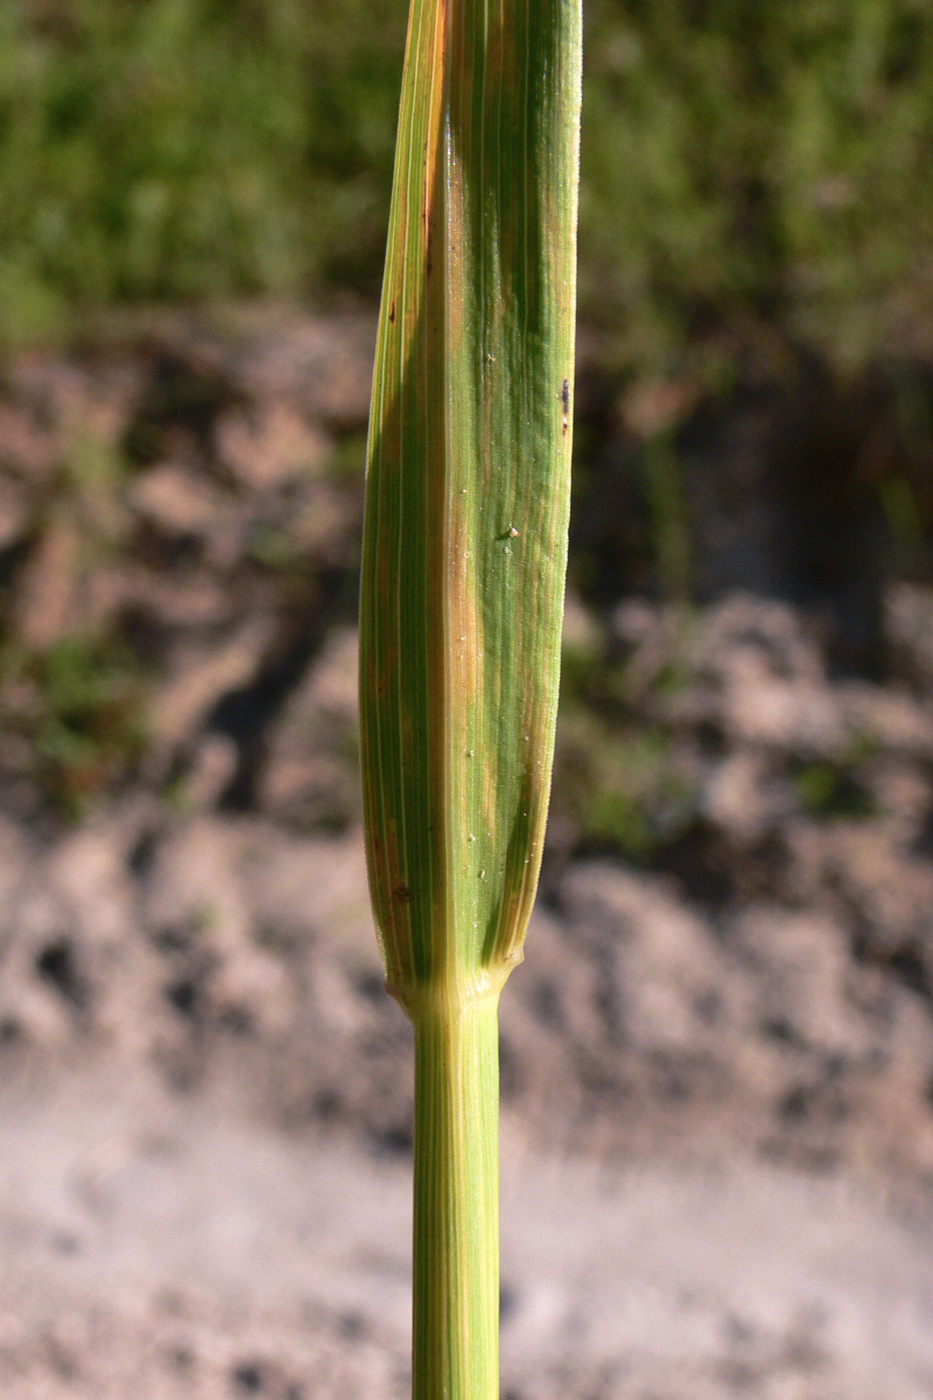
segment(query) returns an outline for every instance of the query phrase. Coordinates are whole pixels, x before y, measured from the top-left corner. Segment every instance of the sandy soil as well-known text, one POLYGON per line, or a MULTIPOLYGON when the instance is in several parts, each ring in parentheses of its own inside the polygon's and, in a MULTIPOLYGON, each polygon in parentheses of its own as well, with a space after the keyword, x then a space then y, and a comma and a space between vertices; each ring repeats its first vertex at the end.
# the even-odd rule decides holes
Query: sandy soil
MULTIPOLYGON (((0 1394, 13 1400, 205 1400, 254 1395, 280 1400, 388 1400, 408 1394, 411 1031, 383 989, 366 901, 359 832, 340 839, 300 838, 260 822, 192 817, 153 826, 154 814, 127 808, 48 845, 3 829, 5 1033, 0 1038, 0 1394)), ((527 954, 503 998, 503 1396, 509 1400, 928 1400, 933 1394, 933 1207, 929 1081, 933 1036, 925 998, 893 982, 866 987, 833 926, 804 914, 762 913, 722 935, 656 878, 593 861, 567 867, 559 907, 537 912, 527 954)))
MULTIPOLYGON (((222 1104, 174 1097, 97 1077, 59 1086, 54 1093, 7 1094, 0 1127, 0 1231, 5 1265, 0 1293, 0 1386, 10 1400, 153 1397, 392 1397, 406 1394, 409 1278, 409 1167, 405 1159, 380 1158, 318 1134, 290 1134, 258 1126, 222 1104)), ((508 1133, 503 1154, 503 1385, 510 1397, 612 1396, 630 1400, 720 1400, 737 1395, 772 1400, 927 1400, 933 1392, 933 1211, 919 1203, 894 1203, 844 1181, 748 1162, 740 1167, 599 1164, 542 1154, 508 1133)))
MULTIPOLYGON (((279 313, 212 327, 170 317, 139 324, 106 351, 14 356, 0 384, 0 535, 5 666, 0 693, 0 1392, 14 1400, 390 1398, 407 1394, 411 1033, 384 990, 365 886, 358 776, 355 604, 372 326, 352 316, 323 321, 279 313)), ((740 591, 689 612, 625 597, 626 513, 606 506, 625 443, 611 440, 594 476, 598 530, 582 515, 577 546, 607 574, 606 599, 569 599, 564 696, 543 896, 503 1004, 504 1205, 503 1382, 505 1400, 931 1400, 933 1378, 933 590, 896 581, 855 610, 879 665, 853 680, 823 602, 806 609, 740 591)), ((731 498, 699 512, 709 537, 757 539, 749 512, 780 536, 784 517, 723 460, 714 474, 731 498)))

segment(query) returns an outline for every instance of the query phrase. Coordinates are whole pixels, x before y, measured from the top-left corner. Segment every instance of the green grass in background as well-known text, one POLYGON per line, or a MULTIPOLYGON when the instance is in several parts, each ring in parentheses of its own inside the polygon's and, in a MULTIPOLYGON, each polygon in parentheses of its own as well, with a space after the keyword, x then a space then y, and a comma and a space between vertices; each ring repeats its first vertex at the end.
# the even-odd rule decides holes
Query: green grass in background
POLYGON ((68 309, 142 299, 208 299, 246 295, 307 295, 333 282, 375 291, 383 253, 403 39, 402 6, 392 0, 225 0, 16 0, 0 8, 0 316, 8 339, 49 332, 68 309))
MULTIPOLYGON (((726 364, 736 345, 803 342, 847 365, 916 338, 933 313, 933 14, 925 0, 705 0, 588 0, 581 242, 581 305, 584 316, 611 334, 620 366, 656 374, 682 364, 685 346, 715 347, 726 364)), ((145 299, 200 300, 265 294, 317 299, 345 287, 375 298, 380 277, 405 22, 403 0, 10 0, 0 7, 0 324, 6 342, 66 329, 76 311, 145 299)))
POLYGON ((933 246, 933 13, 922 0, 789 0, 771 5, 739 0, 590 0, 582 207, 584 304, 605 323, 625 324, 630 358, 666 367, 681 357, 684 343, 724 332, 739 337, 769 325, 849 365, 874 354, 932 304, 929 251, 933 246))

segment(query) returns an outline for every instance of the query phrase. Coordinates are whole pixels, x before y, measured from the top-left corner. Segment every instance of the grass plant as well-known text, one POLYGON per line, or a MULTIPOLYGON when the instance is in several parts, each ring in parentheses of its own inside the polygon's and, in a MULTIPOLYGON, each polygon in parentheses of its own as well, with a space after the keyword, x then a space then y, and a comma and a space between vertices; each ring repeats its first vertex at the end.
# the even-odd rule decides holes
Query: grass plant
POLYGON ((498 997, 522 947, 539 872, 553 751, 568 521, 573 377, 581 24, 579 0, 412 0, 370 427, 361 593, 361 747, 370 885, 390 989, 414 1022, 415 1039, 413 1392, 416 1400, 491 1400, 498 1395, 498 997))

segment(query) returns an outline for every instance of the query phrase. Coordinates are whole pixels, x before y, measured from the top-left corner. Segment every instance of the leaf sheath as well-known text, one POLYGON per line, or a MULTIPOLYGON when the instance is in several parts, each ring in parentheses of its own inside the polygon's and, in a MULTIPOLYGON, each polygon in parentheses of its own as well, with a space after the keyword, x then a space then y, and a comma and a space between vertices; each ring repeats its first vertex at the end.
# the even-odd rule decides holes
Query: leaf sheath
POLYGON ((568 519, 574 315, 580 36, 579 0, 413 0, 401 108, 395 182, 373 394, 361 591, 361 733, 370 884, 391 988, 411 1012, 425 990, 447 982, 470 996, 501 984, 520 952, 538 877, 551 771, 568 519))

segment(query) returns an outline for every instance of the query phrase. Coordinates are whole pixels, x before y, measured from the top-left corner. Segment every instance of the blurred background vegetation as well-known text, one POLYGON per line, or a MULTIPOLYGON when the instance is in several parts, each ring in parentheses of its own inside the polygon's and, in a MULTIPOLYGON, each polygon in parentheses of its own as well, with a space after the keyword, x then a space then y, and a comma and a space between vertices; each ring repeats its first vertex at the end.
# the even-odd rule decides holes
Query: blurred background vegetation
MULTIPOLYGON (((933 297, 933 181, 933 20, 925 0, 826 0, 764 5, 755 0, 588 0, 581 231, 582 315, 608 338, 617 363, 658 374, 696 362, 706 378, 732 374, 741 353, 782 354, 785 342, 804 343, 845 368, 929 335, 933 297)), ((7 341, 59 333, 91 307, 152 299, 184 301, 263 295, 320 300, 347 292, 375 300, 380 278, 406 9, 401 0, 11 0, 0 8, 0 323, 7 341)))

